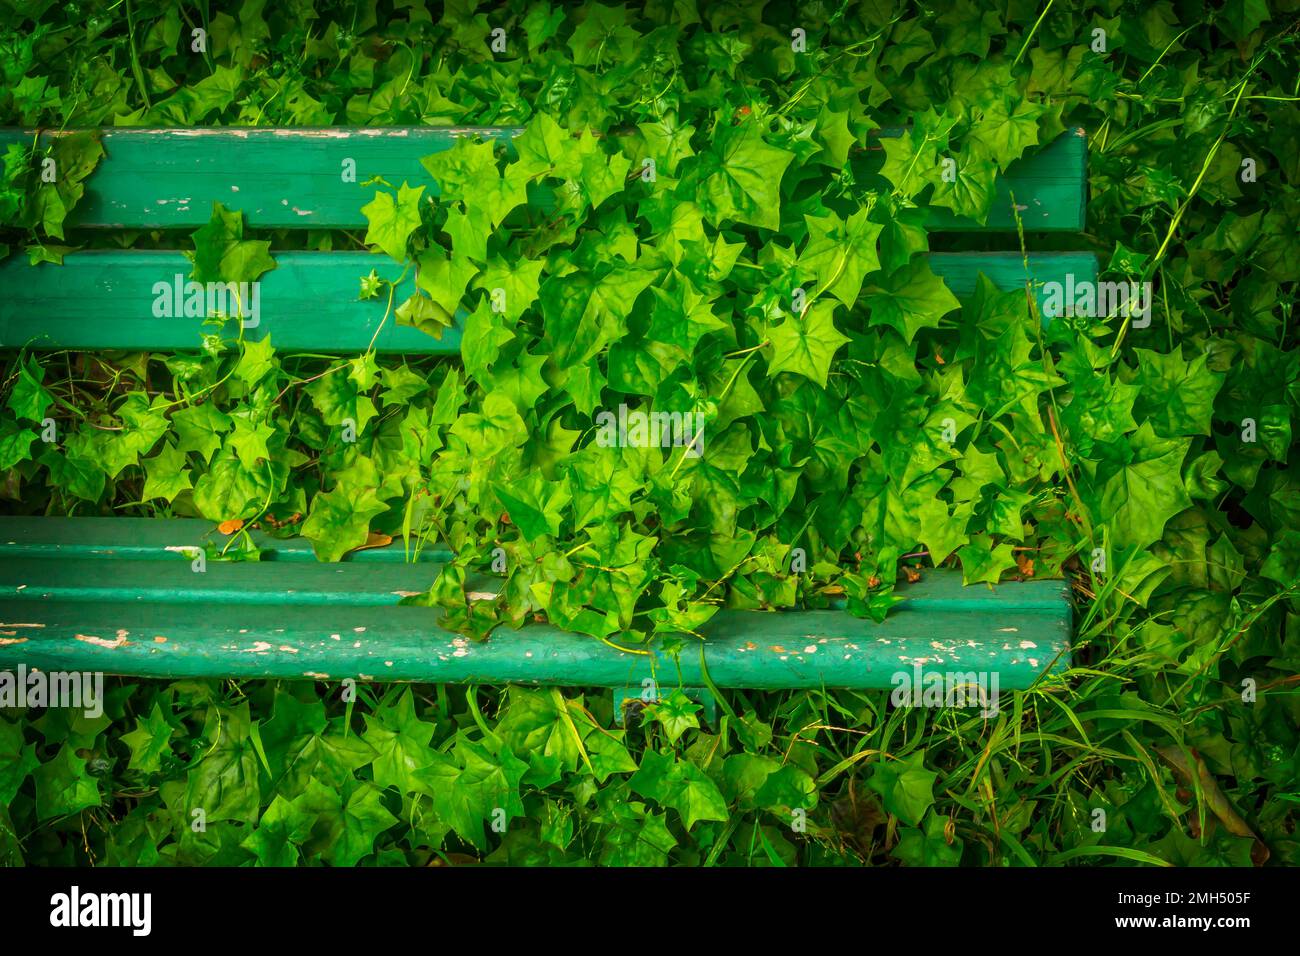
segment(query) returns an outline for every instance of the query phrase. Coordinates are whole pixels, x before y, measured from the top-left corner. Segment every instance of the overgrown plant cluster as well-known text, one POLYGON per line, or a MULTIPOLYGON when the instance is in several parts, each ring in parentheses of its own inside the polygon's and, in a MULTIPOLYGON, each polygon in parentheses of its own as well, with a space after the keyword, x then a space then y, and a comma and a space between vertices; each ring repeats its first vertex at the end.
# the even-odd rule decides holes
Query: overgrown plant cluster
MULTIPOLYGON (((305 535, 328 561, 383 535, 449 543, 457 556, 419 598, 469 637, 536 619, 631 648, 655 635, 685 642, 721 608, 844 607, 883 619, 900 579, 950 565, 975 587, 1016 577, 1068 577, 1079 603, 1072 670, 1008 700, 995 714, 889 706, 888 692, 723 693, 712 724, 679 692, 617 727, 609 691, 359 685, 354 699, 334 683, 112 681, 102 718, 61 710, 0 713, 0 861, 36 863, 181 864, 987 864, 1299 863, 1300 477, 1291 458, 1300 366, 1292 315, 1300 271, 1300 95, 1295 2, 1000 4, 813 3, 453 4, 250 0, 228 7, 140 0, 134 3, 35 3, 0 15, 1 113, 14 126, 521 125, 513 144, 466 136, 401 182, 357 183, 366 232, 253 233, 233 199, 194 235, 130 234, 134 248, 188 246, 198 281, 255 282, 286 248, 374 250, 357 295, 389 300, 388 322, 464 331, 458 360, 296 355, 195 324, 195 350, 176 354, 7 353, 0 424, 0 493, 10 514, 202 516, 235 535, 213 558, 258 558, 242 528, 305 535), (1152 284, 1151 322, 1124 315, 1043 317, 1024 291, 1000 292, 987 279, 962 303, 928 267, 926 251, 1062 248, 1096 253, 1105 280, 1152 284), (998 175, 1023 155, 1078 127, 1089 137, 1088 229, 1082 236, 936 234, 935 210, 984 221, 998 175), (624 406, 703 422, 703 450, 599 442, 597 415, 624 406), (501 549, 506 557, 495 600, 472 596, 501 549)), ((103 150, 91 134, 60 140, 59 182, 42 182, 40 151, 10 148, 0 186, 7 254, 47 263, 112 240, 64 226, 103 150)))

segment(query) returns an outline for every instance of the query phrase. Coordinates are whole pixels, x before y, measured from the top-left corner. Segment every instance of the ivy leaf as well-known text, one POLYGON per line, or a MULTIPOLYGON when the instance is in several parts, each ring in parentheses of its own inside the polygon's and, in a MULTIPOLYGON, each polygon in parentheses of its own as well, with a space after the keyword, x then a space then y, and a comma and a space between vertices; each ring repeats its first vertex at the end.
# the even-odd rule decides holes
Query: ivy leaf
POLYGON ((733 127, 722 127, 710 149, 689 161, 696 163, 693 177, 685 178, 679 195, 688 199, 697 187, 691 180, 698 176, 698 194, 694 198, 710 222, 716 226, 727 220, 774 230, 780 227, 779 185, 786 169, 794 158, 794 153, 768 145, 756 123, 747 122, 733 127))
POLYGON ((649 750, 643 755, 639 770, 629 779, 629 786, 635 792, 678 811, 688 832, 699 821, 726 821, 729 817, 726 803, 716 784, 694 764, 686 760, 679 760, 671 753, 659 753, 649 750))
POLYGON ((1028 147, 1035 146, 1039 140, 1039 119, 1048 109, 1025 99, 1000 94, 993 96, 991 103, 985 104, 982 118, 968 136, 973 149, 995 161, 999 169, 1005 169, 1021 157, 1028 147))
POLYGON ((909 128, 900 136, 882 136, 879 141, 885 155, 880 174, 893 185, 897 193, 908 198, 915 196, 938 178, 940 152, 946 150, 952 121, 929 110, 915 114, 909 128))
POLYGON ((992 584, 998 584, 1002 573, 1016 567, 1012 546, 1008 544, 993 546, 991 536, 978 534, 956 552, 961 561, 963 574, 963 584, 970 585, 982 582, 992 584))
POLYGON ((1020 158, 1027 148, 1038 143, 1038 119, 1046 111, 1046 107, 1035 104, 1025 98, 1007 94, 994 94, 989 102, 983 104, 982 117, 969 134, 969 141, 975 150, 994 161, 1004 171, 1011 163, 1020 158))
POLYGON ((973 150, 950 151, 947 157, 953 161, 952 176, 946 177, 941 173, 936 182, 930 201, 931 206, 948 208, 955 215, 982 223, 986 221, 995 197, 996 165, 990 160, 977 155, 973 150))
POLYGON ((351 867, 373 852, 374 842, 379 835, 400 822, 385 807, 381 790, 375 785, 357 781, 347 788, 347 796, 340 802, 337 811, 322 816, 329 821, 328 835, 324 843, 323 856, 333 867, 351 867))
POLYGON ((480 849, 487 849, 482 821, 494 818, 496 809, 503 811, 505 821, 524 814, 524 807, 519 794, 519 785, 529 766, 502 745, 493 745, 490 740, 476 744, 462 734, 457 736, 451 753, 432 752, 433 764, 417 773, 422 783, 422 792, 429 794, 438 817, 452 827, 459 836, 480 849))
POLYGON ((77 755, 77 747, 72 743, 65 743, 60 748, 56 756, 35 768, 33 775, 36 785, 37 816, 41 820, 74 814, 86 808, 103 805, 97 779, 86 772, 87 759, 77 755))
POLYGON ((520 530, 526 540, 533 541, 546 535, 558 535, 564 515, 563 510, 571 499, 567 481, 550 481, 538 471, 532 471, 525 477, 508 483, 495 483, 493 488, 497 496, 505 507, 512 521, 520 530))
MULTIPOLYGON (((269 252, 270 241, 243 239, 244 226, 242 213, 229 211, 220 202, 214 202, 212 215, 208 223, 193 233, 194 251, 185 253, 193 265, 191 279, 201 283, 230 282, 237 283, 257 281, 265 272, 277 267, 269 252)), ((247 303, 240 303, 241 311, 247 307, 247 303)))
POLYGON ((163 755, 171 753, 170 740, 177 731, 167 719, 156 700, 146 718, 136 718, 136 726, 134 730, 121 736, 121 740, 132 750, 128 768, 146 773, 152 773, 161 770, 161 762, 163 755))
POLYGON ((769 377, 784 371, 797 373, 825 387, 831 362, 836 351, 850 340, 836 329, 832 320, 835 304, 828 302, 819 302, 811 305, 801 317, 790 313, 782 324, 772 329, 769 335, 774 355, 768 367, 769 377))
POLYGON ((450 257, 440 249, 431 247, 422 251, 417 257, 417 286, 426 293, 441 310, 449 315, 454 315, 459 309, 468 283, 479 271, 478 266, 461 256, 450 257))
POLYGON ((863 300, 869 309, 869 325, 887 325, 902 334, 906 342, 910 343, 921 328, 939 328, 942 317, 960 308, 960 304, 942 280, 932 272, 926 258, 919 256, 878 283, 869 285, 863 293, 863 300))
POLYGON ((172 425, 177 435, 177 450, 182 453, 195 452, 201 456, 205 463, 211 460, 212 455, 223 443, 222 435, 233 426, 233 418, 218 409, 212 401, 194 405, 176 412, 172 415, 172 425))
POLYGON ((18 365, 17 375, 7 402, 9 409, 19 418, 39 423, 44 420, 46 411, 55 398, 42 386, 45 370, 34 357, 18 365))
POLYGON ((869 788, 881 796, 885 810, 911 826, 918 826, 926 811, 934 804, 933 787, 939 775, 924 768, 924 750, 905 758, 881 761, 874 764, 873 772, 867 783, 869 788))
POLYGON ((868 221, 866 209, 862 209, 844 220, 833 214, 821 217, 805 216, 809 231, 808 244, 800 255, 798 264, 801 273, 814 275, 817 280, 817 294, 828 291, 851 309, 857 299, 865 275, 879 269, 880 263, 875 243, 884 226, 868 221))
POLYGON ((0 421, 0 472, 6 471, 23 461, 31 457, 31 446, 39 437, 36 431, 26 428, 20 428, 13 420, 0 421))
POLYGON ((670 176, 675 175, 681 161, 696 154, 690 142, 695 130, 693 126, 677 122, 675 118, 667 117, 655 121, 639 123, 638 127, 645 143, 645 155, 655 161, 657 172, 670 176))
POLYGON ((362 738, 378 752, 372 764, 375 783, 380 787, 395 787, 404 794, 422 788, 417 774, 433 762, 430 744, 436 728, 433 723, 419 720, 416 714, 411 689, 405 688, 393 704, 378 708, 366 718, 366 729, 362 738))
POLYGON ((923 829, 908 827, 901 829, 897 845, 890 854, 908 866, 923 867, 954 867, 960 864, 963 842, 955 837, 951 846, 945 833, 945 817, 931 813, 923 829))
POLYGON ((516 321, 537 300, 540 276, 544 262, 524 259, 511 263, 499 257, 493 257, 474 281, 474 288, 483 290, 488 293, 489 302, 493 300, 496 290, 500 290, 501 313, 507 320, 516 321))
POLYGON ((622 6, 607 6, 596 2, 584 7, 585 16, 575 28, 569 40, 569 46, 573 54, 573 62, 580 66, 591 66, 603 63, 624 63, 632 56, 635 42, 640 38, 636 31, 626 25, 627 10, 622 6))
POLYGON ((36 192, 33 204, 35 224, 40 226, 47 235, 60 239, 65 239, 63 228, 64 220, 84 195, 84 183, 105 153, 97 130, 85 130, 56 137, 49 156, 54 162, 54 182, 48 183, 42 180, 36 192))
POLYGON ((182 491, 192 487, 190 473, 185 454, 169 443, 165 443, 157 455, 143 462, 146 474, 146 480, 142 496, 144 500, 161 498, 170 503, 182 491))
POLYGON ((957 506, 954 513, 950 514, 948 507, 941 499, 931 498, 923 502, 916 514, 920 521, 919 541, 926 546, 933 564, 937 567, 950 555, 964 544, 969 539, 965 528, 972 509, 969 504, 957 506))
POLYGON ((478 306, 466 319, 461 341, 461 356, 467 375, 479 381, 489 381, 489 373, 503 347, 514 340, 513 333, 504 327, 498 315, 491 310, 486 299, 480 299, 478 306))
POLYGON ((452 249, 456 256, 479 263, 486 261, 488 257, 488 239, 492 235, 493 229, 488 213, 477 206, 470 206, 463 210, 450 205, 447 209, 447 217, 441 229, 452 239, 452 249))
POLYGON ((494 141, 473 142, 469 137, 461 137, 452 148, 425 157, 420 161, 437 182, 440 199, 446 201, 463 200, 467 209, 477 209, 485 216, 490 229, 495 229, 512 209, 527 202, 525 187, 526 177, 516 174, 503 177, 497 166, 494 141))
POLYGON ((337 562, 348 552, 366 543, 372 518, 389 509, 377 496, 375 489, 350 487, 341 484, 328 492, 319 493, 313 498, 310 512, 301 533, 310 540, 318 560, 337 562))
POLYGON ((265 422, 252 422, 246 415, 240 415, 234 418, 234 431, 227 439, 229 447, 236 453, 242 466, 250 471, 258 469, 259 462, 272 458, 267 442, 276 434, 274 427, 265 422))
POLYGON ((1164 439, 1157 436, 1149 422, 1144 422, 1130 440, 1099 447, 1105 455, 1082 485, 1081 494, 1092 515, 1093 524, 1107 529, 1112 547, 1124 548, 1130 546, 1145 548, 1161 538, 1167 521, 1192 504, 1181 477, 1182 465, 1190 445, 1190 439, 1164 439))
POLYGON ((340 425, 349 419, 354 423, 358 434, 364 429, 367 423, 378 414, 373 401, 362 391, 351 377, 340 373, 343 369, 336 369, 318 379, 306 389, 316 407, 320 412, 325 423, 332 426, 340 425))
POLYGON ((249 385, 255 385, 270 372, 279 368, 269 334, 260 340, 255 341, 247 339, 243 341, 241 358, 236 366, 234 375, 249 385))
POLYGON ((194 503, 203 517, 216 522, 237 519, 249 519, 257 514, 273 487, 267 467, 250 471, 242 463, 233 446, 228 441, 211 463, 208 470, 199 477, 194 487, 194 503))
POLYGON ((542 175, 553 175, 559 178, 567 178, 577 172, 577 168, 572 162, 569 149, 572 145, 570 135, 558 125, 552 117, 544 112, 539 112, 530 118, 523 132, 513 142, 518 157, 515 163, 523 174, 530 178, 542 175))
POLYGON ((182 797, 184 807, 203 807, 208 826, 218 821, 233 820, 251 824, 257 819, 259 802, 259 762, 254 746, 249 703, 245 700, 235 707, 216 706, 208 707, 202 733, 212 743, 203 756, 188 772, 182 797))
POLYGON ((1136 416, 1149 422, 1157 435, 1167 439, 1188 435, 1210 435, 1215 399, 1224 381, 1224 376, 1207 369, 1208 354, 1200 354, 1185 362, 1178 349, 1168 355, 1137 347, 1132 353, 1139 359, 1135 383, 1138 388, 1134 409, 1136 416))
POLYGON ((40 761, 35 757, 35 744, 24 744, 23 724, 0 718, 0 805, 8 806, 30 773, 40 765, 40 761))
POLYGON ((375 198, 360 210, 366 217, 368 226, 365 243, 377 246, 392 258, 400 263, 405 261, 408 239, 420 224, 420 200, 425 186, 411 187, 404 181, 395 197, 385 190, 377 190, 375 198))
POLYGON ((646 713, 662 726, 669 742, 675 744, 687 729, 698 729, 700 725, 696 713, 703 708, 699 705, 694 703, 679 689, 675 689, 669 696, 646 708, 646 713))

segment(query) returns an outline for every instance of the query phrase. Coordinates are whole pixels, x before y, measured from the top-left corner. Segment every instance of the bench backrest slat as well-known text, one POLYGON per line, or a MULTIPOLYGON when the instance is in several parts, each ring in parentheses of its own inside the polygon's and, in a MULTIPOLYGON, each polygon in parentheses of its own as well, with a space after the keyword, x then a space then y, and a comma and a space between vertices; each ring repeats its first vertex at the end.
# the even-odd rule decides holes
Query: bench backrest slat
MULTIPOLYGON (((0 284, 6 291, 0 302, 0 346, 42 349, 181 351, 198 348, 202 331, 218 331, 201 317, 176 314, 175 288, 188 276, 190 264, 180 252, 105 250, 68 255, 63 264, 30 266, 22 256, 0 262, 0 284), (155 305, 170 307, 172 315, 155 316, 155 305)), ((388 296, 358 300, 359 278, 373 269, 382 277, 398 280, 401 270, 387 257, 360 252, 285 252, 274 254, 278 266, 262 276, 258 293, 257 325, 244 330, 245 339, 260 340, 269 334, 278 351, 358 354, 374 343, 377 352, 417 355, 459 355, 463 315, 437 339, 417 329, 397 324, 394 315, 384 319, 388 296)), ((1031 253, 1028 272, 1020 253, 931 253, 930 265, 959 299, 971 295, 981 271, 1001 289, 1022 288, 1027 280, 1038 282, 1040 311, 1044 281, 1096 280, 1096 259, 1088 253, 1031 253)), ((415 290, 410 276, 397 287, 396 304, 415 290)), ((229 338, 239 334, 232 320, 220 331, 229 338)))
MULTIPOLYGON (((508 141, 522 130, 510 127, 354 127, 321 129, 302 128, 106 129, 100 135, 105 154, 87 182, 85 195, 70 215, 67 225, 98 228, 194 229, 209 221, 214 200, 242 213, 253 228, 363 228, 367 223, 360 209, 373 195, 373 188, 360 185, 377 175, 395 186, 425 184, 429 195, 437 195, 437 187, 419 162, 422 157, 452 147, 460 137, 481 135, 508 141), (346 160, 355 162, 355 179, 343 175, 346 160)), ((1081 231, 1084 223, 1086 140, 1081 129, 1073 129, 1012 165, 997 181, 993 208, 986 224, 959 219, 940 206, 932 210, 931 227, 957 231, 1015 231, 1016 224, 1010 201, 1013 193, 1027 231, 1081 231)), ((30 131, 0 127, 0 152, 10 143, 31 143, 30 131)), ((43 142, 73 132, 41 134, 43 142)), ((898 135, 900 129, 877 130, 880 136, 898 135)))

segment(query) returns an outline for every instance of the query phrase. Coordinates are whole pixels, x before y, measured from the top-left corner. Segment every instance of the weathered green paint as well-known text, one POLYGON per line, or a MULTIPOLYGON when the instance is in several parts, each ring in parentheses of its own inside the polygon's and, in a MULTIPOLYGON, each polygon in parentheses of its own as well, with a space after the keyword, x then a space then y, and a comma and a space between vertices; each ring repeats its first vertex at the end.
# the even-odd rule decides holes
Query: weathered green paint
POLYGON ((915 590, 930 606, 903 605, 882 624, 859 619, 839 610, 787 612, 720 612, 705 628, 699 652, 689 646, 675 662, 661 654, 650 657, 625 653, 593 638, 542 625, 497 629, 485 643, 475 643, 439 627, 439 610, 412 606, 304 605, 279 602, 263 604, 0 600, 0 668, 86 669, 148 677, 316 678, 627 687, 653 676, 659 686, 706 686, 700 655, 717 687, 766 689, 827 687, 888 688, 900 672, 996 672, 1001 689, 1021 689, 1067 663, 1070 614, 1061 581, 1010 583, 995 589, 961 587, 959 574, 939 571, 927 574, 924 583, 900 588, 904 596, 915 590), (945 595, 957 603, 944 608, 945 595))
MULTIPOLYGON (((222 549, 231 539, 219 533, 213 523, 199 518, 66 517, 12 516, 0 518, 0 558, 35 558, 54 557, 70 559, 93 557, 130 560, 179 560, 197 547, 222 549)), ((436 542, 421 543, 414 537, 408 543, 398 536, 390 545, 350 552, 342 563, 401 563, 411 561, 445 563, 454 556, 448 548, 436 542)), ((262 562, 317 562, 310 541, 301 537, 275 538, 259 530, 247 532, 262 553, 262 562)))
POLYGON ((1086 223, 1087 145, 1085 130, 1076 127, 1068 130, 1051 143, 1012 164, 995 182, 995 195, 985 224, 953 215, 949 209, 931 206, 929 225, 931 230, 974 232, 1016 231, 1018 226, 1028 232, 1081 232, 1086 223))
MULTIPOLYGON (((102 228, 192 229, 208 221, 214 200, 243 213, 254 228, 358 228, 367 225, 359 210, 374 195, 374 188, 360 185, 376 175, 397 187, 404 181, 427 186, 427 195, 437 195, 437 185, 420 164, 420 158, 450 147, 462 136, 489 136, 509 142, 522 129, 507 127, 419 127, 229 128, 193 129, 110 128, 100 131, 105 156, 87 182, 86 195, 69 216, 69 225, 102 228), (344 181, 344 161, 355 161, 355 181, 344 181)), ((997 180, 994 203, 986 225, 963 220, 936 206, 932 214, 932 227, 955 230, 1008 231, 1016 228, 1010 197, 1014 195, 1027 231, 1080 231, 1083 227, 1086 145, 1082 129, 1073 129, 1014 164, 997 180)), ((12 142, 32 143, 34 130, 0 129, 0 151, 12 142)), ((41 133, 43 141, 75 131, 41 133)), ((902 130, 886 129, 876 135, 897 135, 902 130)))
MULTIPOLYGON (((20 256, 0 262, 0 283, 7 293, 0 301, 0 346, 46 349, 179 351, 199 348, 202 333, 215 330, 200 318, 154 317, 155 282, 174 284, 176 275, 189 276, 190 264, 180 253, 153 251, 95 251, 68 255, 63 265, 43 264, 32 267, 20 256)), ((446 329, 439 340, 411 327, 397 325, 393 314, 386 317, 387 297, 358 301, 359 278, 373 269, 382 277, 396 280, 402 271, 387 258, 358 252, 277 252, 277 268, 262 276, 257 326, 243 330, 245 337, 256 341, 269 334, 278 350, 347 353, 364 351, 373 339, 378 352, 414 354, 459 354, 460 327, 446 329)), ((970 296, 981 271, 1003 290, 1022 288, 1031 280, 1038 288, 1041 307, 1041 282, 1096 279, 1097 259, 1088 253, 1030 253, 1027 266, 1019 253, 931 253, 930 264, 960 299, 970 296)), ((415 290, 412 277, 399 284, 396 302, 415 290)), ((230 337, 239 333, 232 320, 223 331, 230 337)))
MULTIPOLYGON (((0 346, 9 347, 178 351, 199 349, 202 334, 218 331, 203 318, 154 317, 155 283, 174 284, 176 274, 188 279, 192 266, 179 252, 141 250, 84 252, 66 256, 63 265, 41 264, 33 267, 20 255, 0 262, 0 284, 6 291, 0 302, 0 346)), ((246 338, 257 341, 269 334, 278 351, 361 353, 373 342, 379 352, 414 354, 459 354, 460 329, 446 329, 439 340, 410 326, 400 326, 388 311, 388 295, 362 301, 358 298, 360 278, 374 269, 380 277, 396 281, 403 271, 389 258, 361 252, 317 252, 289 251, 273 253, 277 266, 260 279, 257 326, 243 330, 246 338)), ((409 276, 398 285, 394 307, 415 291, 414 278, 409 276)), ((229 338, 239 335, 237 324, 230 320, 221 331, 229 338)))
POLYGON ((266 563, 206 561, 202 571, 193 571, 190 558, 178 552, 168 560, 140 561, 114 561, 101 558, 65 558, 0 557, 0 597, 42 602, 71 601, 244 604, 385 605, 428 590, 444 566, 435 562, 403 564, 388 563, 276 561, 266 563))
MULTIPOLYGON (((449 148, 462 136, 479 136, 509 139, 517 130, 496 127, 228 128, 177 129, 115 128, 100 130, 105 155, 87 182, 85 195, 67 219, 70 225, 105 228, 193 229, 209 221, 214 201, 243 213, 253 228, 355 228, 367 225, 360 209, 373 198, 376 186, 361 185, 377 175, 398 188, 403 181, 426 186, 426 195, 437 195, 436 183, 420 164, 420 158, 449 148), (344 181, 345 160, 355 162, 355 180, 344 181)), ((11 142, 31 143, 33 130, 0 129, 0 151, 11 142)), ((42 133, 43 140, 77 131, 42 133)))
POLYGON ((1065 283, 1071 274, 1076 282, 1096 282, 1098 267, 1096 257, 1090 253, 1071 252, 1059 253, 1050 252, 1021 254, 964 252, 956 253, 929 253, 929 263, 935 274, 941 277, 955 296, 963 302, 973 295, 980 274, 984 274, 997 288, 1006 291, 1032 286, 1044 327, 1050 322, 1043 312, 1044 283, 1051 282, 1065 283))

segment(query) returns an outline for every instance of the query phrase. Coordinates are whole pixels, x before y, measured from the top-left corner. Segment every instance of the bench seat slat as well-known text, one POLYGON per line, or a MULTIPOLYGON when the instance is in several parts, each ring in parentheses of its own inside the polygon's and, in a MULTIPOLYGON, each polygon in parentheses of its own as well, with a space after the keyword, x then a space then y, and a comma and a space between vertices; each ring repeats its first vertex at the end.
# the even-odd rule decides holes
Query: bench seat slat
POLYGON ((73 601, 168 603, 292 604, 368 606, 393 604, 403 597, 426 592, 441 570, 442 564, 427 562, 404 564, 385 563, 261 562, 210 561, 203 572, 192 571, 190 561, 177 554, 170 560, 120 562, 101 558, 0 558, 0 596, 36 602, 73 601))
MULTIPOLYGON (((154 317, 155 283, 175 284, 177 275, 188 277, 191 264, 178 252, 108 250, 67 255, 63 265, 43 264, 32 267, 20 256, 0 262, 0 284, 7 290, 0 302, 0 346, 45 349, 175 351, 198 349, 202 333, 216 331, 197 317, 154 317)), ((429 355, 459 355, 460 327, 444 329, 440 340, 410 326, 399 326, 392 314, 384 321, 388 296, 359 301, 359 278, 374 269, 381 277, 397 279, 401 272, 388 258, 361 252, 287 252, 275 254, 277 266, 260 279, 258 325, 244 330, 245 337, 257 341, 270 334, 277 350, 354 354, 366 350, 382 324, 375 346, 378 352, 429 355)), ((1023 288, 1027 280, 1065 282, 1066 275, 1095 281, 1098 263, 1090 253, 1030 253, 1028 273, 1020 253, 930 253, 930 264, 959 299, 972 294, 981 271, 1003 290, 1023 288)), ((395 303, 415 291, 410 276, 398 288, 395 303)), ((239 333, 232 320, 223 331, 231 337, 239 333)))
MULTIPOLYGON (((68 225, 98 228, 193 229, 208 222, 214 200, 243 213, 253 228, 361 228, 367 224, 359 209, 373 196, 373 188, 360 185, 376 175, 393 184, 426 185, 428 195, 437 195, 437 187, 418 160, 452 146, 460 137, 478 135, 507 140, 522 132, 517 127, 395 127, 259 128, 182 129, 111 128, 100 131, 105 155, 87 182, 86 194, 69 216, 68 225), (356 179, 347 182, 342 175, 344 160, 355 161, 356 179)), ((1081 129, 1073 129, 1012 165, 996 182, 994 203, 986 225, 960 219, 941 207, 933 210, 932 226, 947 230, 1014 231, 1016 227, 1009 196, 1014 193, 1028 231, 1080 231, 1083 227, 1086 140, 1081 129)), ((0 152, 11 143, 30 144, 34 136, 31 130, 0 128, 0 152)), ((43 142, 75 131, 42 133, 43 142)), ((882 136, 899 135, 899 128, 875 131, 882 136)))
MULTIPOLYGON (((0 558, 52 558, 75 559, 95 557, 117 560, 178 560, 195 547, 223 547, 229 538, 217 532, 212 522, 195 518, 72 517, 10 516, 0 518, 0 558)), ((387 545, 354 551, 345 556, 343 563, 446 563, 453 558, 452 552, 442 544, 431 542, 421 546, 413 538, 409 550, 400 536, 387 545)), ((259 530, 249 530, 254 543, 262 552, 262 562, 317 562, 310 541, 302 537, 275 538, 259 530)))
MULTIPOLYGON (((654 676, 663 685, 703 685, 699 656, 689 647, 676 663, 660 658, 658 675, 651 674, 649 658, 623 653, 589 636, 568 633, 547 625, 497 629, 486 642, 475 643, 441 628, 437 609, 402 606, 201 603, 185 604, 107 601, 0 600, 0 668, 88 669, 146 677, 340 678, 480 683, 517 683, 620 687, 654 676)), ((994 592, 1026 590, 1028 598, 971 603, 965 593, 988 589, 962 588, 959 573, 930 571, 932 606, 901 607, 882 625, 840 611, 720 612, 706 627, 702 648, 711 680, 720 687, 764 689, 833 687, 888 688, 899 672, 997 672, 1001 689, 1022 689, 1067 664, 1070 614, 1061 582, 1042 581, 1003 585, 994 592), (962 605, 945 610, 937 592, 961 593, 962 605)))

